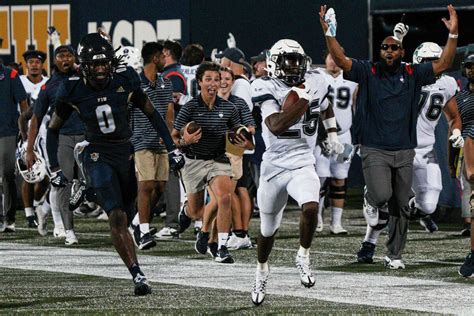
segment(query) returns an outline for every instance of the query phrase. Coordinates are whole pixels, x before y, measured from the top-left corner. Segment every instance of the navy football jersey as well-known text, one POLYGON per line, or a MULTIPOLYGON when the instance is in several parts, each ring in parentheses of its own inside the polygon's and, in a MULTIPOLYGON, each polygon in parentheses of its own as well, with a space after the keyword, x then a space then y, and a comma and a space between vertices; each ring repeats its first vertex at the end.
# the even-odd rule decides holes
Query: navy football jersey
POLYGON ((75 109, 78 112, 81 119, 84 123, 86 128, 85 139, 91 143, 111 143, 127 141, 130 138, 132 133, 129 127, 128 120, 128 101, 133 91, 140 89, 140 79, 138 75, 130 66, 126 68, 119 68, 114 74, 107 87, 99 91, 95 90, 86 84, 85 79, 79 76, 73 76, 63 82, 58 89, 55 111, 62 120, 66 120, 75 109))

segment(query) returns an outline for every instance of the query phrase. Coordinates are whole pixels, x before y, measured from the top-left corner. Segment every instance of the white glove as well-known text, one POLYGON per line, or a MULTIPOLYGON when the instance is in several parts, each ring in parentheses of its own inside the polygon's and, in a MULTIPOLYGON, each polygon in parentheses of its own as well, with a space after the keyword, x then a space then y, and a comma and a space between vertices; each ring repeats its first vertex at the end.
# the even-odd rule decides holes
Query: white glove
POLYGON ((402 42, 404 37, 405 37, 409 30, 409 26, 401 22, 398 22, 394 28, 393 33, 395 38, 396 38, 401 42, 402 42))
POLYGON ((227 44, 228 48, 235 48, 236 46, 236 41, 232 33, 228 33, 229 37, 227 40, 227 44))
POLYGON ((308 100, 311 104, 312 98, 313 100, 313 95, 310 88, 300 88, 293 86, 291 89, 291 90, 296 92, 301 100, 301 98, 308 100))
POLYGON ((345 143, 343 144, 344 148, 343 152, 337 155, 336 160, 337 161, 340 163, 350 163, 355 153, 355 146, 345 143))
POLYGON ((54 26, 49 26, 47 30, 49 39, 54 48, 55 49, 61 45, 60 36, 60 34, 54 26))
POLYGON ((343 153, 344 151, 344 145, 339 142, 336 132, 331 132, 329 133, 328 134, 328 138, 329 146, 331 150, 331 154, 334 155, 338 155, 343 153))
POLYGON ((455 148, 460 148, 464 146, 464 140, 459 129, 455 129, 452 131, 452 135, 449 138, 449 139, 452 143, 452 147, 455 148))
POLYGON ((336 32, 337 26, 336 16, 335 12, 333 8, 330 8, 326 13, 324 18, 326 23, 328 24, 328 28, 325 34, 325 36, 331 37, 335 37, 336 36, 336 32))
POLYGON ((210 57, 212 62, 217 63, 218 58, 217 60, 216 56, 217 52, 218 54, 218 50, 219 49, 215 48, 211 51, 211 53, 210 57))

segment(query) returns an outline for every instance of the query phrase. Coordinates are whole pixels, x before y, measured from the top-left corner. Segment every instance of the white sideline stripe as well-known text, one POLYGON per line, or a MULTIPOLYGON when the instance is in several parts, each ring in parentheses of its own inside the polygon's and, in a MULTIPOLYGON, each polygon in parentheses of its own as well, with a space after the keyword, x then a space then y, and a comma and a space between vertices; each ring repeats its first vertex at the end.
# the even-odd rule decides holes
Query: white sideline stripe
MULTIPOLYGON (((368 274, 316 270, 316 287, 307 289, 300 285, 298 273, 295 268, 285 267, 271 267, 271 274, 266 293, 273 295, 283 295, 341 303, 364 305, 438 313, 461 314, 470 315, 474 309, 474 301, 470 295, 465 294, 474 291, 474 285, 391 276, 379 276, 368 274)), ((113 252, 66 248, 47 247, 34 245, 0 242, 0 266, 6 268, 69 273, 125 279, 132 279, 117 254, 113 252)), ((242 291, 249 294, 249 306, 251 306, 250 290, 254 280, 255 265, 247 264, 236 264, 230 265, 213 263, 209 257, 203 260, 139 255, 140 265, 150 281, 187 286, 192 286, 242 291)))

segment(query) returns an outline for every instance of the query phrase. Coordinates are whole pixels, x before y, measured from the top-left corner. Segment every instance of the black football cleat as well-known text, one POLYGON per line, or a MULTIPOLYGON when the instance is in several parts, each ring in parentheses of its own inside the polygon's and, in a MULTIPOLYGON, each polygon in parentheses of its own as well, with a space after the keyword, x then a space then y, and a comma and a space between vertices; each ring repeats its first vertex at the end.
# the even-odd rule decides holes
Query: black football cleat
POLYGON ((134 290, 134 294, 137 296, 142 296, 147 295, 152 293, 152 292, 151 288, 145 276, 138 274, 133 280, 135 285, 134 290))

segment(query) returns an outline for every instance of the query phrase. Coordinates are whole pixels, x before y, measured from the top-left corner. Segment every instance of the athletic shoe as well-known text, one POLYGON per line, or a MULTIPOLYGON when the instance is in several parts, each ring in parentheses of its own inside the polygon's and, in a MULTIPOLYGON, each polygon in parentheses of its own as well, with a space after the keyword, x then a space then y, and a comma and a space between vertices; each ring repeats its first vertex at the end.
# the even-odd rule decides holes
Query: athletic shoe
POLYGON ((209 237, 209 233, 207 232, 202 232, 201 230, 197 236, 197 238, 195 244, 195 251, 201 254, 206 254, 207 252, 208 243, 209 237))
POLYGON ((179 231, 179 233, 181 233, 185 231, 191 224, 191 219, 186 213, 186 212, 188 205, 187 201, 186 201, 180 211, 178 215, 179 231))
POLYGON ((159 239, 166 239, 164 240, 171 239, 175 239, 179 238, 179 235, 178 230, 170 227, 163 227, 159 232, 153 235, 154 238, 159 239))
POLYGON ((330 225, 329 230, 330 228, 330 233, 336 235, 347 235, 348 233, 349 232, 340 225, 330 225))
POLYGON ((459 269, 459 271, 458 271, 461 276, 468 278, 473 278, 474 276, 474 257, 472 252, 467 255, 463 264, 459 269))
POLYGON ((37 228, 39 235, 44 236, 48 235, 47 234, 47 213, 44 214, 41 208, 40 207, 37 211, 38 219, 38 224, 37 228))
POLYGON ((375 248, 375 244, 365 241, 361 243, 361 245, 360 249, 357 253, 357 261, 360 263, 369 263, 369 264, 373 263, 373 259, 375 248))
POLYGON ((12 224, 5 223, 4 225, 3 232, 7 232, 5 233, 12 232, 16 232, 15 223, 10 223, 12 224))
POLYGON ((314 286, 315 284, 315 279, 312 273, 310 266, 310 260, 309 255, 307 256, 303 256, 297 255, 295 261, 296 267, 300 275, 301 284, 306 287, 309 288, 314 286))
POLYGON ((152 237, 150 233, 145 233, 140 239, 138 245, 138 249, 142 250, 146 250, 156 246, 156 242, 152 237))
POLYGON ((64 238, 66 237, 66 233, 64 227, 55 227, 53 231, 53 236, 56 238, 64 238))
POLYGON ((211 257, 215 259, 218 255, 218 243, 212 242, 214 243, 208 243, 207 253, 211 255, 211 257))
POLYGON ((27 227, 30 228, 37 228, 38 224, 37 220, 36 215, 26 216, 27 222, 27 227))
POLYGON ((76 209, 81 205, 84 200, 85 196, 85 182, 81 181, 77 179, 74 179, 73 182, 71 189, 71 194, 69 200, 69 209, 70 211, 74 211, 76 209))
POLYGON ((227 248, 232 250, 245 249, 250 248, 253 246, 252 244, 249 236, 243 237, 239 237, 232 233, 227 242, 227 248))
POLYGON ((140 231, 139 226, 136 226, 132 224, 130 224, 128 228, 129 232, 136 247, 139 247, 140 235, 140 231))
POLYGON ((405 266, 401 259, 390 259, 387 255, 384 259, 384 266, 388 268, 393 270, 400 269, 405 269, 405 266))
POLYGON ((466 237, 470 237, 471 233, 471 224, 469 223, 465 223, 463 228, 460 233, 461 236, 466 237))
POLYGON ((257 306, 261 304, 264 300, 266 292, 266 285, 270 275, 269 271, 258 271, 257 269, 256 273, 255 282, 252 289, 252 293, 251 296, 253 304, 257 306))
POLYGON ((427 232, 432 233, 438 231, 438 227, 437 225, 431 217, 431 216, 428 215, 428 216, 422 218, 421 217, 419 221, 421 226, 424 227, 427 232))
POLYGON ((78 240, 75 234, 74 230, 66 230, 65 232, 66 236, 65 241, 65 245, 71 245, 78 244, 78 240))
POLYGON ((323 227, 324 225, 322 221, 318 221, 316 228, 316 232, 318 232, 318 233, 323 231, 323 227))
POLYGON ((133 280, 135 285, 134 290, 134 294, 137 296, 142 296, 147 295, 152 293, 151 287, 150 286, 145 276, 143 275, 137 274, 137 275, 133 280))
POLYGON ((234 263, 234 259, 233 258, 228 251, 227 247, 225 246, 221 246, 217 252, 217 257, 215 257, 215 261, 221 263, 234 263))

